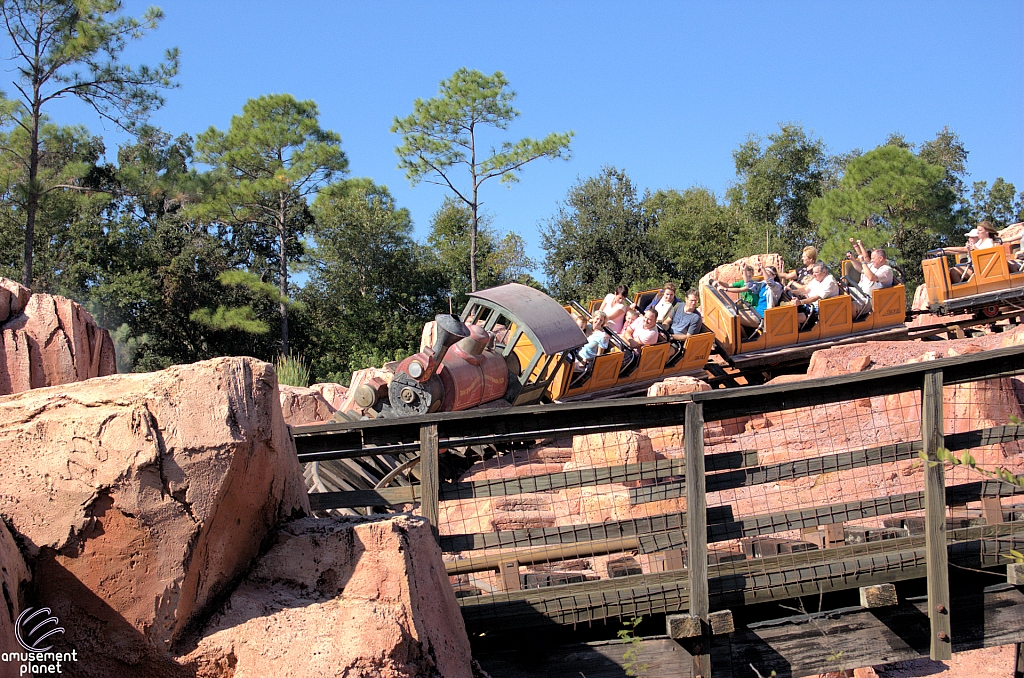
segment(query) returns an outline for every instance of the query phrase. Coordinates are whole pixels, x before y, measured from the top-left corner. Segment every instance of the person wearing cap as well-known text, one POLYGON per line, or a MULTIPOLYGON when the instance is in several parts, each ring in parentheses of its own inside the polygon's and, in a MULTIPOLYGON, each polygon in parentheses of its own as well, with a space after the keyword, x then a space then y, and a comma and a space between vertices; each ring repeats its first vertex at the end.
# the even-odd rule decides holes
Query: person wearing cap
MULTIPOLYGON (((971 251, 989 249, 995 247, 998 233, 994 226, 989 221, 982 221, 973 229, 966 234, 967 244, 961 247, 944 248, 945 253, 967 254, 971 251)), ((959 264, 950 268, 950 281, 955 284, 969 280, 973 274, 973 266, 969 261, 965 264, 959 264)))

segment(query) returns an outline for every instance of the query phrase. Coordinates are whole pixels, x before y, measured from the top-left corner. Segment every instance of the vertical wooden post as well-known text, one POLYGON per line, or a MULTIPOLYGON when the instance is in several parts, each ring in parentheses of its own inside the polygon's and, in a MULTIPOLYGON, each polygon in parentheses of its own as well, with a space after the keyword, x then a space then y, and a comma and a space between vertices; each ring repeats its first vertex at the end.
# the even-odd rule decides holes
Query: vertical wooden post
POLYGON ((435 540, 439 540, 438 524, 439 520, 439 492, 438 443, 438 429, 437 424, 425 424, 420 427, 421 508, 422 515, 430 524, 435 540))
POLYGON ((943 463, 938 461, 936 451, 944 445, 943 434, 943 376, 941 371, 926 372, 923 387, 921 429, 923 448, 928 460, 925 466, 925 490, 928 605, 931 631, 930 656, 934 661, 951 659, 950 612, 946 532, 945 480, 943 463))
POLYGON ((702 636, 693 655, 694 674, 706 678, 711 676, 708 616, 709 606, 707 553, 707 522, 703 431, 704 427, 702 404, 691 402, 686 405, 684 421, 684 443, 686 470, 687 532, 689 581, 690 585, 689 604, 690 614, 700 618, 702 630, 702 636))
POLYGON ((1024 678, 1024 644, 1020 643, 1015 643, 1015 663, 1014 678, 1024 678))

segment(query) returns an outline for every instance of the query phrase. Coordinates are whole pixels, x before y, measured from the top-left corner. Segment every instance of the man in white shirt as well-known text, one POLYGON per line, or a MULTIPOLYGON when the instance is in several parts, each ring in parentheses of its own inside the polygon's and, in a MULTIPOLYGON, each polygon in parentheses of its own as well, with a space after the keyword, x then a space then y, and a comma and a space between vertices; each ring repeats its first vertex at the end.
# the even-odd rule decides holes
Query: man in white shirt
POLYGON ((852 265, 860 274, 860 279, 858 286, 867 298, 864 305, 855 302, 855 311, 857 315, 870 311, 873 290, 891 287, 894 281, 892 270, 888 265, 885 252, 881 247, 870 251, 870 259, 861 254, 858 258, 851 261, 852 265))
MULTIPOLYGON (((823 263, 819 262, 813 266, 813 277, 802 289, 802 296, 801 303, 809 306, 816 316, 819 301, 839 295, 839 288, 833 277, 823 263)), ((802 311, 798 315, 799 320, 802 325, 809 318, 808 311, 802 311)))

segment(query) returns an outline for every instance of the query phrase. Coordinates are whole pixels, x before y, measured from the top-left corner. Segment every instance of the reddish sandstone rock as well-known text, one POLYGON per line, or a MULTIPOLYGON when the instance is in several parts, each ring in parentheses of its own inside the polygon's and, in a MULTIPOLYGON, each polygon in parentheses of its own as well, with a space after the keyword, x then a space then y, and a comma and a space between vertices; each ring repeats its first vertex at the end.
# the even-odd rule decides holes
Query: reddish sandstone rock
POLYGON ((394 376, 394 373, 387 369, 370 367, 353 373, 343 401, 337 409, 337 413, 350 413, 360 417, 367 412, 354 401, 359 385, 379 383, 389 384, 394 376))
POLYGON ((21 314, 25 307, 31 295, 31 291, 27 288, 16 282, 6 278, 0 277, 0 323, 5 322, 9 318, 21 314))
POLYGON ((177 675, 183 670, 166 655, 168 645, 205 614, 249 567, 264 538, 281 519, 308 511, 308 502, 291 439, 280 413, 273 366, 248 358, 223 358, 146 374, 119 375, 0 397, 0 511, 27 547, 41 606, 51 607, 58 618, 70 620, 67 642, 90 660, 77 666, 81 675, 177 675))
POLYGON ((48 386, 63 384, 116 373, 116 362, 113 344, 108 332, 96 325, 93 317, 79 305, 63 297, 40 294, 28 296, 27 291, 11 290, 11 281, 0 280, 0 322, 7 321, 0 329, 3 339, 0 349, 0 395, 48 386), (4 317, 4 299, 10 308, 10 319, 4 317))
POLYGON ((723 283, 728 284, 742 279, 743 267, 749 264, 755 268, 755 275, 759 275, 759 266, 774 266, 780 273, 784 271, 784 262, 780 254, 774 253, 760 254, 742 258, 732 263, 720 265, 701 279, 698 285, 702 286, 711 280, 717 280, 723 283))
POLYGON ((565 465, 565 470, 590 467, 632 464, 654 460, 655 456, 651 441, 647 435, 634 431, 618 431, 620 432, 602 433, 574 437, 572 460, 565 465))
POLYGON ((683 395, 695 392, 710 391, 712 387, 704 381, 692 377, 684 376, 670 377, 660 382, 654 383, 648 388, 647 395, 650 397, 674 395, 683 395))
POLYGON ((331 420, 335 411, 319 392, 309 388, 284 385, 279 385, 280 405, 285 422, 290 425, 310 424, 331 420))
POLYGON ((347 388, 339 384, 327 382, 327 383, 312 384, 309 388, 319 393, 335 412, 339 409, 344 401, 347 394, 347 388))
POLYGON ((465 628, 436 543, 426 522, 408 515, 383 519, 303 519, 279 529, 276 542, 205 628, 194 650, 179 660, 199 678, 258 678, 282 675, 400 678, 427 677, 470 678, 472 674, 470 648, 465 628))
MULTIPOLYGON (((6 525, 0 520, 0 580, 6 605, 0 608, 0 642, 5 650, 14 650, 20 647, 15 635, 15 623, 24 606, 24 597, 25 589, 30 580, 30 573, 19 549, 6 525)), ((11 664, 3 669, 12 669, 11 664)))

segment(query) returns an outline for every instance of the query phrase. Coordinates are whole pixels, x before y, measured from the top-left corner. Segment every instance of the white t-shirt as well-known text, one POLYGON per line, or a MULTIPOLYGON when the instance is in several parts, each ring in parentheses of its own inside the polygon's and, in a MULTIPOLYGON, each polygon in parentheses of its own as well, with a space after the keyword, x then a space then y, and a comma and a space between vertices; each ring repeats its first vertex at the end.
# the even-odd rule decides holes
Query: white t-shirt
POLYGON ((876 276, 877 280, 873 281, 869 280, 862 270, 859 285, 860 289, 870 297, 872 290, 887 288, 893 286, 893 276, 892 269, 887 264, 883 264, 877 268, 869 261, 865 266, 876 276))
POLYGON ((812 296, 824 299, 839 295, 839 289, 832 275, 828 274, 819 282, 815 277, 807 284, 808 296, 812 296))
POLYGON ((991 238, 979 238, 979 240, 974 244, 973 249, 978 250, 983 249, 987 249, 995 247, 995 241, 991 238))
POLYGON ((655 307, 656 313, 657 311, 658 322, 664 322, 668 317, 670 310, 675 306, 674 302, 662 299, 655 307))

